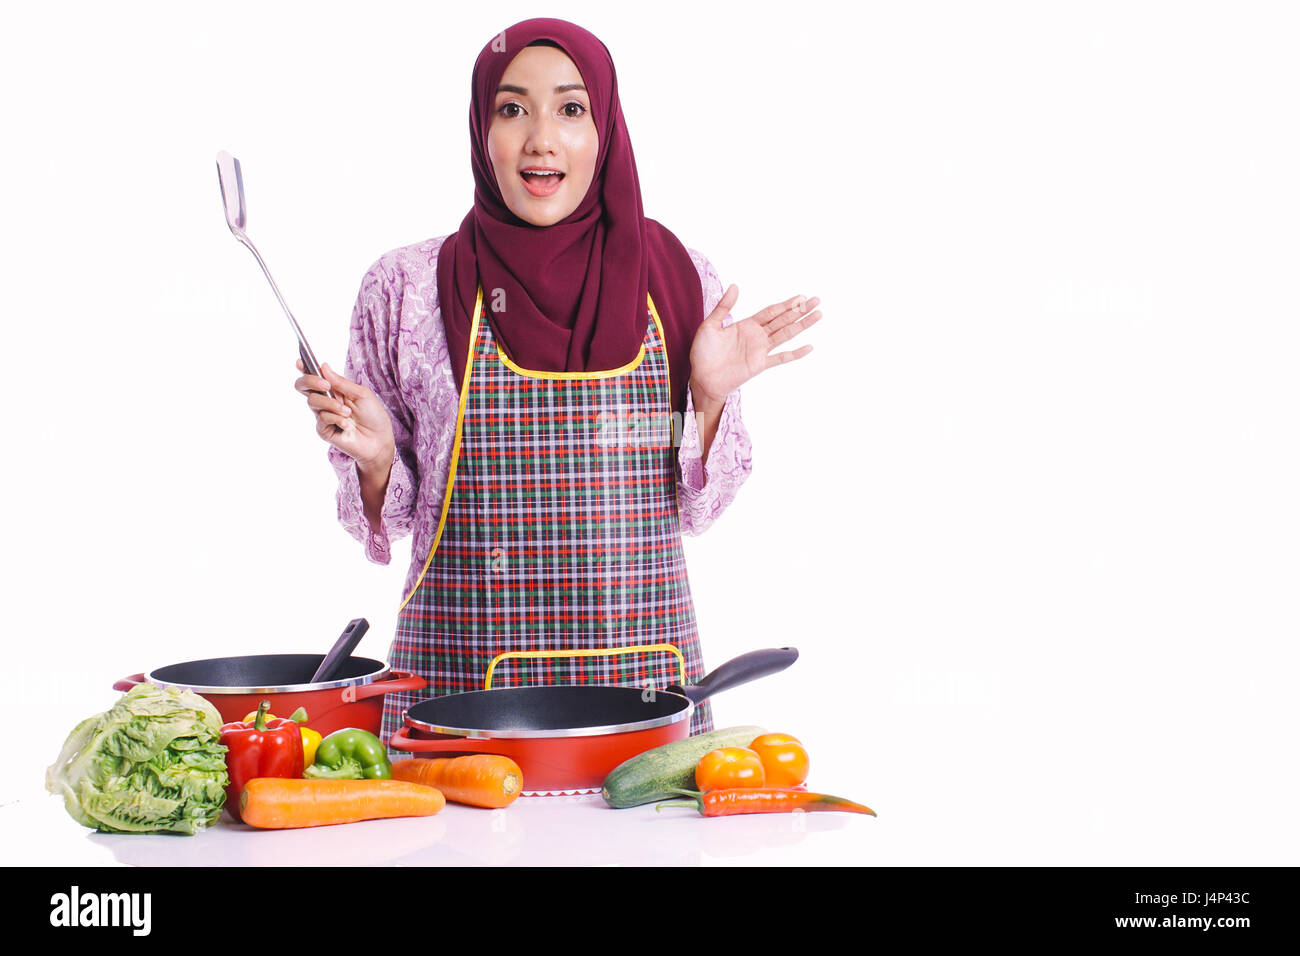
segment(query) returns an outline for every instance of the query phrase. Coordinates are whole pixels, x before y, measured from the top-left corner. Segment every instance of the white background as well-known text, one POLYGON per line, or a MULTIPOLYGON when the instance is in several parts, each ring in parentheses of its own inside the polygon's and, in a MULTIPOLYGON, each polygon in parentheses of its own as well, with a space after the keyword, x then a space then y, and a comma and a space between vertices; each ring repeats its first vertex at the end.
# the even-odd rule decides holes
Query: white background
MULTIPOLYGON (((471 64, 495 32, 533 14, 569 18, 602 37, 614 56, 648 216, 661 220, 740 288, 739 317, 798 292, 824 300, 808 359, 765 374, 742 389, 755 471, 728 512, 686 549, 708 665, 760 646, 797 645, 803 655, 791 670, 716 698, 718 725, 754 723, 800 735, 813 753, 812 785, 876 807, 864 864, 1296 864, 1296 676, 1299 560, 1296 265, 1300 260, 1297 20, 1285 3, 675 3, 309 4, 28 4, 8 11, 0 52, 3 87, 4 455, 6 678, 2 814, 19 861, 75 860, 75 850, 21 838, 24 807, 43 799, 41 775, 75 722, 112 704, 115 678, 185 659, 264 652, 324 651, 351 617, 372 622, 359 654, 386 655, 410 548, 376 567, 335 521, 334 476, 294 381, 294 340, 263 275, 223 222, 213 157, 225 148, 242 160, 251 235, 319 354, 341 368, 351 307, 363 272, 383 251, 454 231, 472 202, 467 115, 471 64)), ((804 862, 841 861, 830 838, 802 843, 804 862)), ((85 833, 66 820, 69 847, 85 833)))

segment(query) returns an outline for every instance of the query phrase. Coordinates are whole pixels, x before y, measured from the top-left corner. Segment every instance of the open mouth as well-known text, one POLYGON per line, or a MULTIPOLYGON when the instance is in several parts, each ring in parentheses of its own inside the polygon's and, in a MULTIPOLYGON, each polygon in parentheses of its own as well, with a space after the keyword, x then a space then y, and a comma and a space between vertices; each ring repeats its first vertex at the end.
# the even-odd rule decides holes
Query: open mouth
POLYGON ((531 195, 542 197, 551 195, 557 190, 564 177, 564 173, 554 172, 522 171, 520 175, 524 182, 527 189, 531 195))

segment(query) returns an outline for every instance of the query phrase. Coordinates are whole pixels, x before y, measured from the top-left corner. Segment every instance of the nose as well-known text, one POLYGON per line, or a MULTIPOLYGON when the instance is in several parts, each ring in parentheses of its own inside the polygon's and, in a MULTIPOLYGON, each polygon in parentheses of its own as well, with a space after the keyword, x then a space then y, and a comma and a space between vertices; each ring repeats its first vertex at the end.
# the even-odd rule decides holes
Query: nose
POLYGON ((543 115, 534 118, 530 124, 524 146, 525 153, 554 153, 555 132, 552 117, 543 115))

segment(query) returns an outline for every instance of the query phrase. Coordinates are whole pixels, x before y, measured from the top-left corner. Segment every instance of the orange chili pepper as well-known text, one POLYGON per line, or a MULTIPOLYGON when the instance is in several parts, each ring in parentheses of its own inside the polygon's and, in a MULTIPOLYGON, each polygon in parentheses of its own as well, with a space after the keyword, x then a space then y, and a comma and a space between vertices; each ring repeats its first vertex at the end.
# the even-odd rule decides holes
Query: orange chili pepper
POLYGON ((839 797, 800 790, 776 788, 740 788, 705 792, 673 789, 673 791, 688 796, 690 800, 668 801, 656 805, 657 811, 664 807, 695 807, 703 816, 714 817, 740 814, 790 812, 797 810, 812 811, 841 811, 875 815, 875 811, 865 806, 839 797))

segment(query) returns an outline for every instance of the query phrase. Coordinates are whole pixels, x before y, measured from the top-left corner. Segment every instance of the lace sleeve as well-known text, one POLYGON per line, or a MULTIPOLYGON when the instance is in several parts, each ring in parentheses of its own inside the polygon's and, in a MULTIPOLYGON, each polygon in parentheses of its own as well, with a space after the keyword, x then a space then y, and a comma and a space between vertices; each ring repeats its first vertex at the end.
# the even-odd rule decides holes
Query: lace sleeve
MULTIPOLYGON (((707 529, 730 503, 752 470, 750 438, 742 420, 739 388, 727 396, 714 439, 706 462, 701 462, 701 449, 690 390, 688 388, 678 456, 678 498, 683 534, 696 535, 707 529)), ((721 298, 724 290, 715 269, 706 258, 692 250, 688 250, 700 274, 705 315, 711 313, 721 298)))

